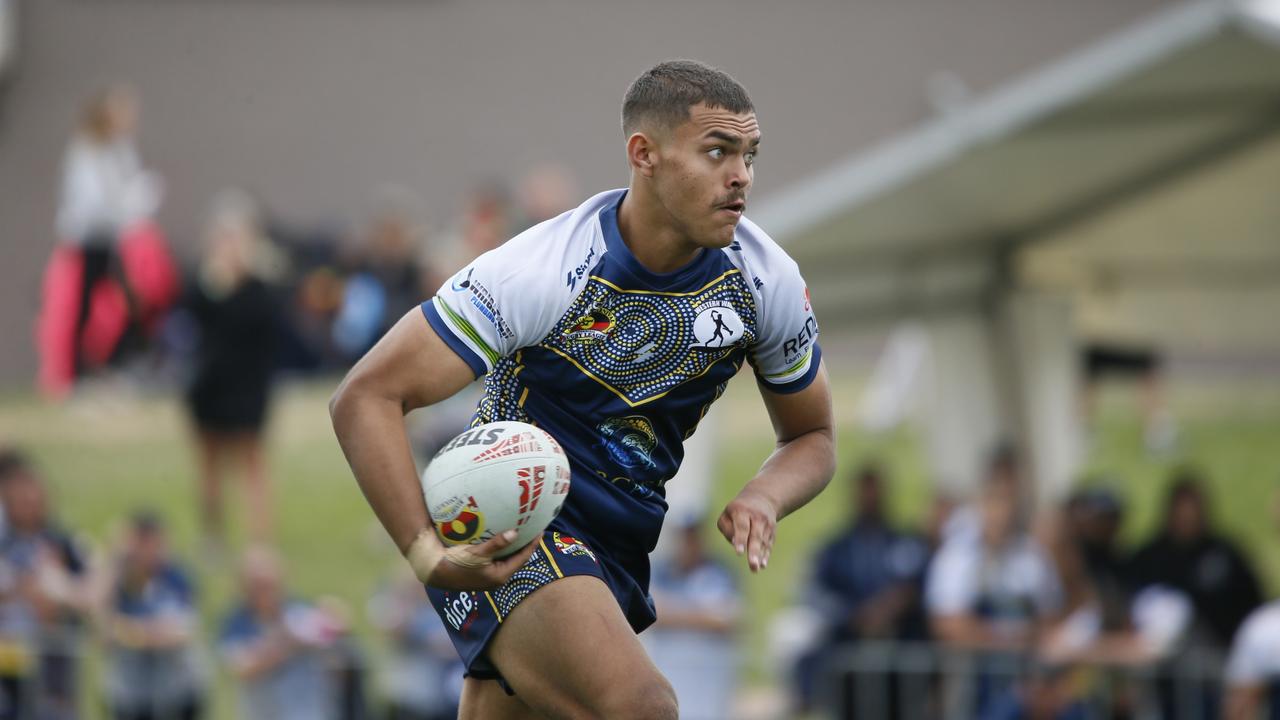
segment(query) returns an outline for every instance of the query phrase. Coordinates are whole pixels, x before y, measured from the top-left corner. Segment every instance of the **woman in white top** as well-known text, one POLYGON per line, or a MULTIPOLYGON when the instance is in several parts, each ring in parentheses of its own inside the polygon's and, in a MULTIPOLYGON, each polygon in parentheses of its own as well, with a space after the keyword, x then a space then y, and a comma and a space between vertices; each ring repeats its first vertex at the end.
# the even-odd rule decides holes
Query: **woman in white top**
MULTIPOLYGON (((77 346, 89 313, 92 290, 98 281, 111 274, 129 297, 129 289, 117 249, 121 233, 133 225, 152 216, 158 207, 161 194, 160 178, 142 168, 134 143, 134 132, 137 126, 138 106, 136 94, 128 87, 118 86, 99 92, 85 107, 78 127, 69 144, 64 158, 62 184, 56 226, 61 241, 81 249, 83 268, 76 328, 77 346)), ((77 374, 80 374, 80 362, 77 356, 77 374)))

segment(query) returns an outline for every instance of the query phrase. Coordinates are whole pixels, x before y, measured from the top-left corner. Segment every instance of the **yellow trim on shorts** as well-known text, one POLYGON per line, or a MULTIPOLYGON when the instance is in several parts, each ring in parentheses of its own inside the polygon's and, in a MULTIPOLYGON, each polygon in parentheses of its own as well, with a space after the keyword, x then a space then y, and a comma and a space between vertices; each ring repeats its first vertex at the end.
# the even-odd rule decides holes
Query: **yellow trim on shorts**
POLYGON ((543 551, 554 570, 559 578, 565 578, 564 574, 558 566, 550 550, 545 543, 545 538, 540 538, 540 544, 543 551))
POLYGON ((485 591, 484 594, 492 608, 500 624, 503 622, 503 617, 492 597, 489 591, 485 591))

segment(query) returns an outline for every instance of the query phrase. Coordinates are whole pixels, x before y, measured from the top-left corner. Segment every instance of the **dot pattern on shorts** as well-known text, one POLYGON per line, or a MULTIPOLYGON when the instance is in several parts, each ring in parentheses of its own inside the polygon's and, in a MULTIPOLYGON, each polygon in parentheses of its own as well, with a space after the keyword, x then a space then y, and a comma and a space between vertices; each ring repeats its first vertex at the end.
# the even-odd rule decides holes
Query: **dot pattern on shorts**
POLYGON ((559 577, 541 548, 534 552, 529 561, 512 575, 509 581, 500 588, 490 593, 501 618, 505 618, 519 603, 535 590, 555 580, 559 577))

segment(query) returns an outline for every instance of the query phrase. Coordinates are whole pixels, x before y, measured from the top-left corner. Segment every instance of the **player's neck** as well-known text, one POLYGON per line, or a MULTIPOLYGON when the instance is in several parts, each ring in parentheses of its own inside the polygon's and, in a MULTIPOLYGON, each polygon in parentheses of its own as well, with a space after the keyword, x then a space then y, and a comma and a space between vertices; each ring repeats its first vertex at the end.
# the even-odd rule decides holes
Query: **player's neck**
POLYGON ((662 206, 633 187, 624 198, 618 212, 618 228, 623 241, 636 259, 643 267, 654 273, 668 273, 683 267, 694 260, 704 250, 674 227, 670 216, 662 206))

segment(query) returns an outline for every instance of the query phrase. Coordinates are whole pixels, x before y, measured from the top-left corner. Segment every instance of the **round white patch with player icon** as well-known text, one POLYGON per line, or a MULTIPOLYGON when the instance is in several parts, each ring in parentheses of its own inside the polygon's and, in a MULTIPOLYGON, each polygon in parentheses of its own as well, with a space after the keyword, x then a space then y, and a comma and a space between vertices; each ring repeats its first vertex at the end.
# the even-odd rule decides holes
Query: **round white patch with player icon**
POLYGON ((693 326, 694 340, 692 347, 715 349, 732 347, 744 334, 744 326, 742 321, 729 303, 713 303, 699 308, 693 326))

